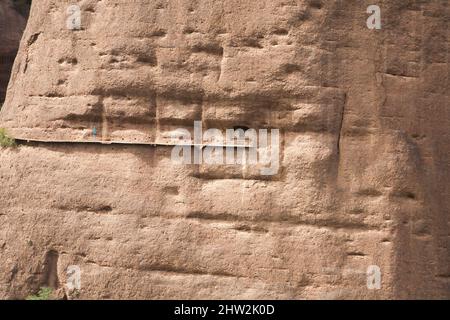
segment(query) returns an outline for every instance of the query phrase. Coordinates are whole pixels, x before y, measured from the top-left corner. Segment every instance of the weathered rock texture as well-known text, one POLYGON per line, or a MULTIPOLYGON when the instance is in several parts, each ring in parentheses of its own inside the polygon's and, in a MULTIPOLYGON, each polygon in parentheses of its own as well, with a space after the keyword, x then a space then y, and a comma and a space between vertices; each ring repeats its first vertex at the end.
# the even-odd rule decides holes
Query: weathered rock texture
POLYGON ((0 107, 4 100, 11 70, 19 45, 20 40, 26 23, 25 17, 19 13, 10 0, 2 0, 0 3, 0 107))
POLYGON ((358 298, 450 298, 449 230, 450 204, 449 9, 447 1, 377 0, 382 10, 382 30, 368 30, 366 8, 375 1, 263 0, 81 1, 82 30, 66 29, 68 1, 35 1, 14 69, 0 123, 16 138, 42 140, 0 151, 0 298, 21 298, 45 284, 61 289, 67 280, 66 267, 77 264, 82 270, 80 298, 358 298), (278 128, 282 131, 281 172, 270 178, 247 173, 252 168, 199 165, 181 166, 170 162, 170 147, 57 143, 51 141, 92 141, 92 128, 98 128, 97 140, 148 142, 164 141, 164 132, 180 127, 192 127, 194 120, 201 120, 205 128, 278 128), (378 265, 382 272, 382 289, 367 289, 365 271, 369 265, 378 265))

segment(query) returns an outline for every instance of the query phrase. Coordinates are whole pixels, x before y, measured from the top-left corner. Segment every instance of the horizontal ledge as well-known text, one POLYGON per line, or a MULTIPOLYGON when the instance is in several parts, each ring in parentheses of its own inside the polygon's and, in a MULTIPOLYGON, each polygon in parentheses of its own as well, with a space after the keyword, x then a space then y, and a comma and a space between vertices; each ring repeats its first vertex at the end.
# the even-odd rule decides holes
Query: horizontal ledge
POLYGON ((39 143, 67 143, 80 144, 84 143, 88 144, 92 144, 113 145, 113 144, 120 145, 133 145, 150 146, 154 147, 159 146, 166 146, 173 147, 177 146, 184 147, 196 147, 203 148, 207 147, 226 148, 256 148, 248 145, 230 145, 208 144, 196 144, 182 143, 178 144, 157 142, 149 142, 127 141, 120 141, 98 140, 51 140, 37 139, 18 137, 13 137, 16 141, 24 143, 32 142, 39 143))

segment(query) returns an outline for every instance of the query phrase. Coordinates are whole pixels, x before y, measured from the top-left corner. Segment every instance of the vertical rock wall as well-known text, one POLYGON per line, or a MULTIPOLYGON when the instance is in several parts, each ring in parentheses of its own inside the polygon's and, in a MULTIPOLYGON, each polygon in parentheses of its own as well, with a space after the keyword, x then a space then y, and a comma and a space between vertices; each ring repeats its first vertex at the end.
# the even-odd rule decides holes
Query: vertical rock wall
POLYGON ((369 30, 366 25, 368 1, 273 0, 261 1, 236 0, 120 1, 81 1, 81 30, 67 30, 67 1, 34 1, 30 18, 12 74, 12 85, 0 115, 0 125, 25 143, 18 148, 0 150, 0 174, 3 188, 0 196, 0 297, 23 297, 44 284, 62 290, 67 282, 67 267, 79 265, 82 277, 81 298, 361 298, 449 298, 450 125, 448 1, 381 1, 382 30, 369 30), (206 128, 278 128, 282 131, 279 174, 267 177, 246 166, 231 167, 203 164, 179 166, 171 161, 171 147, 132 144, 165 142, 165 134, 181 127, 191 130, 196 119, 206 128), (381 268, 382 284, 379 290, 367 289, 366 269, 373 264, 381 268), (85 144, 94 140, 130 143, 126 145, 85 144))

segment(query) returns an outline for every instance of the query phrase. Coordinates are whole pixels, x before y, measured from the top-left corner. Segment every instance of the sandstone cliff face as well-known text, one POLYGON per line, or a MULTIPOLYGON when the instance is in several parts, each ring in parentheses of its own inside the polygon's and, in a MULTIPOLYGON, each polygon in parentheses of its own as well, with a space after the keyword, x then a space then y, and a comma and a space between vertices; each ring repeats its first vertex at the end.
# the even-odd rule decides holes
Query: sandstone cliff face
POLYGON ((0 44, 1 42, 0 50, 0 108, 4 100, 11 70, 19 45, 20 40, 26 23, 25 17, 15 10, 15 8, 10 0, 4 0, 0 2, 0 44))
POLYGON ((0 114, 0 126, 25 143, 14 149, 0 149, 0 174, 2 185, 0 196, 0 298, 21 298, 42 286, 65 288, 68 266, 75 265, 81 269, 80 298, 348 298, 450 298, 449 210, 450 202, 449 16, 448 1, 382 1, 382 30, 369 30, 366 25, 368 1, 272 0, 239 0, 107 1, 81 1, 81 30, 69 30, 66 26, 68 1, 35 1, 14 69, 4 108, 0 114), (247 166, 177 165, 171 161, 171 147, 132 144, 165 142, 165 133, 178 128, 191 128, 196 119, 206 128, 277 128, 282 131, 280 174, 263 177, 247 166), (370 265, 378 265, 382 273, 381 290, 368 290, 365 272, 370 265), (123 145, 85 144, 94 141, 128 142, 123 145))

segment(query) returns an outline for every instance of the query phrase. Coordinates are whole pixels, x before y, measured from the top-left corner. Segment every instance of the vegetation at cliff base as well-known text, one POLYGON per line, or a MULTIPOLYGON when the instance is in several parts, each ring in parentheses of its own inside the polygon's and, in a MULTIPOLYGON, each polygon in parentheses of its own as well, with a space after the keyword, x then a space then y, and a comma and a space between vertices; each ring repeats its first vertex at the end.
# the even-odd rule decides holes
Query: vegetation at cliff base
POLYGON ((15 147, 16 145, 14 138, 9 137, 5 129, 4 128, 0 128, 0 147, 15 147))
POLYGON ((50 300, 51 295, 52 293, 52 289, 48 287, 42 287, 36 295, 31 295, 26 298, 26 300, 50 300))

